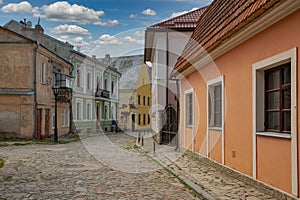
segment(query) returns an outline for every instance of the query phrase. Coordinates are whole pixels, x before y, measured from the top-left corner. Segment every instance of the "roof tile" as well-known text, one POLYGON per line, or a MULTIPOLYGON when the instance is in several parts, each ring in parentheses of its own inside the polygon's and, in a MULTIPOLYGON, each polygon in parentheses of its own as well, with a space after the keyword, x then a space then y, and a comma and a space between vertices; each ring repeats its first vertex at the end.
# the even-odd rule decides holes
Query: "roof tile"
POLYGON ((179 72, 182 71, 189 66, 189 62, 192 62, 195 57, 205 50, 208 51, 212 49, 229 37, 234 33, 246 25, 254 19, 259 16, 268 8, 281 0, 214 0, 213 2, 199 20, 195 29, 181 56, 173 69, 179 72))

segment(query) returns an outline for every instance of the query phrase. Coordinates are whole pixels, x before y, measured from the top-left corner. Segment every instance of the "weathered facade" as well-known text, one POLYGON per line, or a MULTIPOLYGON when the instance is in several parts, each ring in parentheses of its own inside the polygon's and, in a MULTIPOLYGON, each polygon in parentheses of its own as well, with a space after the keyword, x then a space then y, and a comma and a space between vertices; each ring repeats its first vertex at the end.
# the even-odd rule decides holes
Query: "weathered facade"
POLYGON ((54 86, 65 87, 61 91, 60 98, 58 102, 58 129, 60 134, 64 134, 69 132, 70 121, 68 116, 70 112, 69 108, 71 80, 69 75, 72 67, 72 64, 48 50, 48 49, 34 41, 4 28, 0 27, 0 61, 0 93, 1 97, 0 104, 0 133, 3 138, 34 138, 39 139, 53 135, 54 122, 53 118, 54 114, 54 104, 55 102, 52 87, 54 86))
POLYGON ((291 0, 281 1, 276 0, 264 1, 235 1, 215 0, 208 9, 199 22, 190 40, 174 68, 173 75, 181 80, 181 91, 180 146, 200 154, 225 165, 264 183, 299 198, 300 185, 299 164, 299 156, 300 144, 299 137, 299 94, 299 59, 300 29, 298 25, 300 20, 300 2, 291 0))

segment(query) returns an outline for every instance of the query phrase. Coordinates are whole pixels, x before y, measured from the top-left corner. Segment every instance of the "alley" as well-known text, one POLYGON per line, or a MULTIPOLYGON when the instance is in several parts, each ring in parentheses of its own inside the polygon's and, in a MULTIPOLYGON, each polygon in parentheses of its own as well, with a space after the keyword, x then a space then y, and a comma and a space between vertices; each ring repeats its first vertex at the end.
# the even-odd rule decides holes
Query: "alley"
POLYGON ((112 134, 108 135, 100 134, 100 135, 83 139, 80 141, 63 144, 43 144, 15 145, 1 146, 0 157, 5 159, 5 163, 4 167, 0 169, 0 199, 196 199, 189 190, 174 177, 139 150, 135 145, 135 139, 125 134, 112 134))

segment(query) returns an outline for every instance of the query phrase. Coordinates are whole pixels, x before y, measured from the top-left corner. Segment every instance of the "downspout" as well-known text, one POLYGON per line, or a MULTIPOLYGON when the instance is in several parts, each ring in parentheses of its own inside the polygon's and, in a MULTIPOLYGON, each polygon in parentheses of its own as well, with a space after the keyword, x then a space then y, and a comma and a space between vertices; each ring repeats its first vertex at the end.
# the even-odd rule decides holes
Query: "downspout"
POLYGON ((180 124, 179 126, 180 120, 179 122, 180 118, 180 94, 179 83, 178 83, 179 81, 180 80, 176 79, 177 95, 177 127, 176 142, 176 146, 175 151, 177 151, 179 147, 179 130, 180 124))
POLYGON ((34 118, 34 126, 33 139, 37 139, 36 130, 37 132, 36 124, 37 126, 37 121, 36 117, 37 113, 37 87, 36 78, 36 74, 37 68, 36 70, 37 64, 37 50, 39 45, 38 42, 34 45, 34 52, 33 50, 34 55, 33 72, 33 82, 34 98, 34 112, 33 110, 34 118))
MULTIPOLYGON (((167 111, 168 105, 169 107, 169 68, 168 70, 169 66, 169 30, 166 30, 166 106, 165 111, 167 111)), ((168 128, 169 140, 169 144, 171 141, 171 134, 168 128)), ((171 123, 168 121, 164 123, 168 123, 166 124, 168 125, 171 123)), ((167 117, 168 115, 168 113, 167 112, 165 113, 167 117)), ((171 120, 168 117, 167 118, 167 120, 171 120)))

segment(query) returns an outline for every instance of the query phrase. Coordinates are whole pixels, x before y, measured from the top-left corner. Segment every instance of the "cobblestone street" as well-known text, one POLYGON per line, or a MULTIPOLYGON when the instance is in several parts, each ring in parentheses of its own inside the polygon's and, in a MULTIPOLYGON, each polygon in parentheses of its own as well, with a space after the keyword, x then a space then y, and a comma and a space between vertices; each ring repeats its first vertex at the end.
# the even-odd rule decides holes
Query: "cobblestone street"
POLYGON ((0 199, 198 199, 175 177, 162 168, 148 156, 134 146, 136 139, 125 134, 112 134, 108 135, 100 134, 100 135, 83 139, 80 141, 63 144, 53 144, 1 145, 0 157, 5 160, 4 167, 0 169, 0 199))

